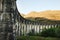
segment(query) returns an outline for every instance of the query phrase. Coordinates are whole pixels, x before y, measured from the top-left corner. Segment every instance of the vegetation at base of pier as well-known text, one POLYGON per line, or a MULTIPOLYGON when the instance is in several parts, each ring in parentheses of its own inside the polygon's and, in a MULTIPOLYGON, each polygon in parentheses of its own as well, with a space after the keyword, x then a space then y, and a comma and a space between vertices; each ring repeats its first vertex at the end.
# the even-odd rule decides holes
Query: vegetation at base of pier
POLYGON ((17 40, 60 40, 60 28, 51 28, 47 29, 44 29, 42 32, 38 33, 35 32, 33 28, 31 31, 26 35, 28 36, 19 36, 18 35, 17 40))
POLYGON ((45 29, 45 30, 41 32, 41 36, 48 37, 59 37, 60 39, 60 28, 51 28, 49 29, 45 29))
POLYGON ((32 30, 27 34, 30 36, 38 36, 49 37, 59 37, 60 39, 60 28, 51 28, 47 29, 44 29, 42 32, 38 33, 37 33, 33 30, 32 30))
POLYGON ((56 38, 46 37, 34 36, 22 36, 20 37, 21 36, 17 37, 17 40, 60 40, 60 38, 56 38))

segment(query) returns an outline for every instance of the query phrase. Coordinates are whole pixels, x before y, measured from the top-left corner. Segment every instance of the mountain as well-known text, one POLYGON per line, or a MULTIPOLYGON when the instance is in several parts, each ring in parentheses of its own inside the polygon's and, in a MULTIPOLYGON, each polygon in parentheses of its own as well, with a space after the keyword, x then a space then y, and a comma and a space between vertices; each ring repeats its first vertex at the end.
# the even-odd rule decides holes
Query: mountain
POLYGON ((27 18, 25 19, 30 18, 30 19, 33 18, 31 19, 36 18, 44 18, 52 20, 60 20, 60 10, 49 10, 40 12, 33 11, 24 16, 24 18, 27 18))

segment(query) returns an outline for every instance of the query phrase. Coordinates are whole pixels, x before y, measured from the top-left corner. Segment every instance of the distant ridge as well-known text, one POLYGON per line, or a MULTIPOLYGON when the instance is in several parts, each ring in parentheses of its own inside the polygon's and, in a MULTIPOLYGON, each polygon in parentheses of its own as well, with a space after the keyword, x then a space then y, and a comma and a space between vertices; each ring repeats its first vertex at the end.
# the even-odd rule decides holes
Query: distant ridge
POLYGON ((36 17, 44 18, 52 20, 60 20, 60 10, 49 10, 40 12, 33 11, 24 16, 24 18, 38 18, 36 17))

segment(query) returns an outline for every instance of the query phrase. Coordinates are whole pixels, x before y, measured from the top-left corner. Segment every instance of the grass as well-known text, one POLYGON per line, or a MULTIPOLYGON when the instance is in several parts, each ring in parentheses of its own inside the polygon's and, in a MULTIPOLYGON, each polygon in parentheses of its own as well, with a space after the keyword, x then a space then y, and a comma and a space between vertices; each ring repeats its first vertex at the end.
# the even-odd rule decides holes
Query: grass
POLYGON ((22 37, 17 37, 17 40, 60 40, 60 38, 58 38, 46 37, 34 36, 20 36, 22 37))

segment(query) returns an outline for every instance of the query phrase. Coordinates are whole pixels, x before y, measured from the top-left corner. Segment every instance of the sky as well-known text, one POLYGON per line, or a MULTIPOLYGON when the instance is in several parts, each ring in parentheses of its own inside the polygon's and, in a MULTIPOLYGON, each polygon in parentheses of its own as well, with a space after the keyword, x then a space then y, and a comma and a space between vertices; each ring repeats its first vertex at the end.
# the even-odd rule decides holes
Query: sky
POLYGON ((17 2, 17 7, 19 12, 25 14, 27 14, 32 11, 37 11, 38 12, 48 10, 60 10, 60 0, 17 0, 16 4, 17 2))

